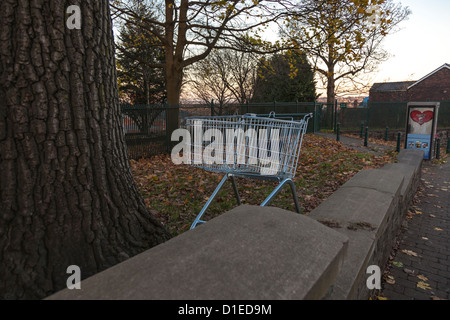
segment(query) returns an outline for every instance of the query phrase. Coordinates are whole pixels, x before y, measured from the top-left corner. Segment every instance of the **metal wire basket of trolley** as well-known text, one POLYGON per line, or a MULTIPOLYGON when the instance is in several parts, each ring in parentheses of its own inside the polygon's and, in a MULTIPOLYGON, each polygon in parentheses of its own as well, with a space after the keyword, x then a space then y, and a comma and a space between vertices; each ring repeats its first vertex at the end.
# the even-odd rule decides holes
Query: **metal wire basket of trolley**
POLYGON ((286 115, 277 115, 273 112, 268 115, 258 115, 252 114, 228 116, 194 117, 186 118, 185 127, 191 134, 185 150, 190 165, 212 172, 223 173, 223 178, 192 224, 191 229, 195 228, 198 224, 205 223, 201 218, 228 179, 230 179, 239 206, 241 202, 235 177, 258 179, 262 181, 275 181, 280 182, 270 195, 262 202, 261 206, 267 206, 287 183, 290 186, 297 212, 301 213, 298 197, 293 179, 295 175, 299 158, 303 137, 307 129, 308 121, 312 118, 312 114, 296 114, 302 119, 296 120, 286 115))

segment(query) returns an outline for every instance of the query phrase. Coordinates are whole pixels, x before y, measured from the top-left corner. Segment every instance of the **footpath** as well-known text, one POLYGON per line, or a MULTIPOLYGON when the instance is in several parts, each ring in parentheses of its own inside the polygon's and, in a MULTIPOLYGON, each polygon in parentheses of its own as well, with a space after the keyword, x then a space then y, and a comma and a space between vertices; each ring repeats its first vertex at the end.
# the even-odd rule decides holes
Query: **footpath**
MULTIPOLYGON (((369 143, 365 148, 363 139, 360 139, 342 135, 340 137, 340 142, 343 144, 361 152, 374 154, 377 155, 384 155, 386 151, 396 149, 389 146, 385 145, 369 143)), ((331 139, 336 140, 336 134, 330 133, 325 133, 319 132, 321 133, 315 133, 316 135, 324 137, 331 139)))
MULTIPOLYGON (((422 170, 421 185, 409 209, 407 216, 402 226, 402 231, 393 250, 382 281, 382 288, 379 295, 380 299, 395 300, 450 300, 450 161, 441 165, 435 165, 428 161, 424 161, 422 170)), ((368 147, 364 147, 362 140, 341 135, 339 142, 360 151, 379 155, 392 148, 384 145, 376 145, 369 143, 368 147)), ((336 139, 336 134, 319 133, 320 136, 336 139)))
POLYGON ((397 245, 394 249, 393 255, 384 278, 383 289, 381 295, 389 300, 450 300, 450 161, 442 165, 434 165, 425 160, 422 172, 422 184, 409 210, 408 217, 404 223, 402 232, 397 245))

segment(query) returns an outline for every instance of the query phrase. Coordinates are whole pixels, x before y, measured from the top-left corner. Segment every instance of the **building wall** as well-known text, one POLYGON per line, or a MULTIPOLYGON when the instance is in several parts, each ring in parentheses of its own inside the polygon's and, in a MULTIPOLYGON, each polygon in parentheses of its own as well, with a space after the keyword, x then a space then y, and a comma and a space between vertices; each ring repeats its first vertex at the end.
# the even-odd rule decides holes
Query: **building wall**
POLYGON ((407 95, 408 101, 437 101, 450 100, 450 69, 444 68, 424 80, 418 84, 409 89, 407 95))
POLYGON ((407 97, 406 91, 370 91, 370 96, 369 101, 372 102, 397 102, 406 101, 407 97))

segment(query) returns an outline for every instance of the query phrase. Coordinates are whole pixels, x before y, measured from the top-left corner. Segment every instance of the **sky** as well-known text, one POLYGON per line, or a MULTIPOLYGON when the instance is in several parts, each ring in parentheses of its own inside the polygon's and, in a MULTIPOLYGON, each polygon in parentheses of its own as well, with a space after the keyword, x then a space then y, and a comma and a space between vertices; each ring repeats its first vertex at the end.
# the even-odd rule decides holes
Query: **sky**
POLYGON ((384 43, 383 48, 393 56, 390 59, 379 66, 379 70, 374 78, 374 82, 419 80, 441 66, 445 63, 450 63, 450 0, 401 0, 402 5, 410 8, 412 12, 407 20, 400 23, 400 30, 396 33, 387 36, 384 43))
MULTIPOLYGON (((399 25, 399 31, 393 34, 389 34, 384 41, 383 47, 391 56, 387 61, 379 65, 377 72, 370 77, 371 82, 391 82, 400 81, 419 80, 441 66, 445 63, 450 63, 450 0, 394 0, 409 8, 412 12, 408 18, 399 25)), ((268 39, 275 38, 276 30, 272 30, 268 27, 268 39)), ((118 33, 116 29, 115 33, 116 37, 118 33)), ((370 87, 372 83, 367 83, 370 87)))

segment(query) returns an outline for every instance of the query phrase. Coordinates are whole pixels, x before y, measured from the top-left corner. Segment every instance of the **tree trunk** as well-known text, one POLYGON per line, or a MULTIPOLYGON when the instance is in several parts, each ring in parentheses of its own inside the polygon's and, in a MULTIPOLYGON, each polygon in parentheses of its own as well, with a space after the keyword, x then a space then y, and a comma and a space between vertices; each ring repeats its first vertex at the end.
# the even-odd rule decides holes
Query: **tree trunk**
POLYGON ((182 83, 182 76, 183 76, 181 68, 177 68, 172 61, 166 66, 167 95, 167 103, 168 107, 167 114, 167 127, 166 129, 170 139, 172 132, 179 128, 179 110, 180 98, 182 83))
POLYGON ((113 36, 108 0, 93 0, 73 1, 81 7, 82 29, 70 29, 66 27, 66 1, 54 0, 8 0, 3 2, 0 17, 0 199, 0 299, 39 299, 66 287, 68 265, 80 266, 82 279, 167 240, 170 236, 148 211, 136 187, 129 167, 121 122, 115 68, 113 36))
MULTIPOLYGON (((328 64, 327 83, 327 118, 326 123, 332 127, 333 127, 334 119, 333 120, 335 102, 336 98, 335 87, 335 75, 334 64, 330 63, 328 64)), ((331 55, 330 57, 330 62, 331 60, 331 55)))

